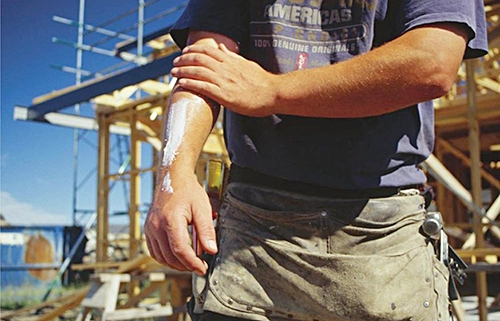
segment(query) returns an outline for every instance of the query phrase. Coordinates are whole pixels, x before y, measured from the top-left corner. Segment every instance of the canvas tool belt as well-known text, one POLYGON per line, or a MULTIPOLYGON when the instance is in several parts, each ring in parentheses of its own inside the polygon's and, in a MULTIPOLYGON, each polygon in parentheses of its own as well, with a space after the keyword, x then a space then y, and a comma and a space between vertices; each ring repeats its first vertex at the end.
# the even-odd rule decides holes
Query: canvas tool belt
POLYGON ((191 317, 195 321, 206 311, 252 320, 326 320, 330 321, 405 320, 421 321, 436 320, 449 321, 448 288, 449 270, 437 257, 428 237, 419 232, 425 217, 425 202, 418 190, 400 191, 396 196, 384 198, 342 200, 309 196, 233 182, 228 185, 218 220, 217 231, 219 250, 216 256, 206 258, 209 263, 209 272, 205 277, 193 276, 193 299, 190 304, 191 317))

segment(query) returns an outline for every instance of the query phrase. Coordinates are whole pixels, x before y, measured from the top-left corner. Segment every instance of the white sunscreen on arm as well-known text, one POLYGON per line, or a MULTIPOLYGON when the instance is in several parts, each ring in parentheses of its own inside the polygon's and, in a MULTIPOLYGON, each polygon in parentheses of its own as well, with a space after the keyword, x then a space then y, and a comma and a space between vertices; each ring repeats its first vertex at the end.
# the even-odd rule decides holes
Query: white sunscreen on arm
POLYGON ((184 136, 186 132, 186 128, 188 115, 188 109, 190 104, 202 99, 197 97, 195 98, 184 98, 177 101, 169 107, 167 118, 167 123, 165 129, 165 146, 163 150, 162 157, 161 167, 168 169, 163 179, 161 190, 168 193, 173 193, 173 189, 169 169, 179 152, 178 152, 184 136))

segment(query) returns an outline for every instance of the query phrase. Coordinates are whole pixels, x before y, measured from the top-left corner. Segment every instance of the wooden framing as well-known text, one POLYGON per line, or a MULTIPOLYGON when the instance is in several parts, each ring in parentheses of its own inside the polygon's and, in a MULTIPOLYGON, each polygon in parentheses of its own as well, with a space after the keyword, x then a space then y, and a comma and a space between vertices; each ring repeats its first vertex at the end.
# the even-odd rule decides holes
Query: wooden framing
MULTIPOLYGON (((476 115, 477 108, 476 103, 475 60, 466 61, 467 79, 467 99, 469 110, 468 116, 469 130, 469 151, 471 159, 471 186, 473 203, 480 208, 483 206, 482 201, 482 185, 480 171, 480 162, 479 125, 476 115)), ((486 303, 487 295, 487 280, 485 272, 476 272, 478 304, 480 319, 487 320, 487 307, 486 303)), ((476 248, 484 248, 484 235, 482 227, 482 217, 474 214, 473 218, 476 248)))
MULTIPOLYGON (((135 92, 129 87, 125 88, 123 93, 116 91, 111 95, 107 95, 105 99, 100 96, 93 100, 96 104, 96 114, 99 124, 99 156, 98 210, 100 219, 98 224, 97 253, 98 262, 102 263, 107 260, 105 253, 109 244, 107 237, 109 191, 108 187, 111 181, 116 180, 128 181, 130 188, 129 202, 130 206, 129 213, 129 249, 128 258, 131 259, 145 250, 144 240, 141 234, 140 218, 141 214, 139 208, 141 201, 141 175, 148 172, 156 172, 156 159, 153 165, 146 168, 142 167, 141 158, 142 144, 146 143, 152 146, 155 153, 159 152, 162 144, 161 139, 163 129, 161 119, 165 112, 166 103, 172 87, 164 82, 148 80, 135 86, 136 91, 145 89, 153 95, 134 100, 129 99, 135 92), (109 166, 111 133, 107 128, 115 124, 127 124, 130 129, 130 170, 117 173, 110 173, 109 166)), ((225 149, 220 119, 204 146, 197 170, 199 180, 201 184, 205 177, 205 164, 212 158, 219 158, 228 163, 228 157, 225 149)))
MULTIPOLYGON (((483 157, 500 159, 496 153, 490 149, 492 145, 500 144, 500 0, 485 0, 485 9, 488 22, 489 42, 489 54, 483 58, 466 62, 460 71, 456 84, 450 93, 436 102, 436 156, 469 192, 475 206, 487 212, 500 191, 499 170, 491 171, 482 162, 483 157), (487 187, 491 192, 491 201, 484 203, 484 192, 487 187)), ((489 225, 488 221, 475 213, 469 222, 470 211, 450 192, 438 182, 432 182, 437 192, 436 208, 443 213, 447 230, 453 231, 451 241, 456 248, 465 247, 457 252, 470 264, 482 267, 474 271, 477 289, 479 320, 486 321, 488 312, 486 301, 488 290, 487 277, 489 271, 493 272, 497 269, 496 265, 486 263, 488 257, 494 262, 498 261, 500 249, 485 240, 485 231, 489 225)), ((489 237, 498 238, 496 231, 492 231, 489 237)))

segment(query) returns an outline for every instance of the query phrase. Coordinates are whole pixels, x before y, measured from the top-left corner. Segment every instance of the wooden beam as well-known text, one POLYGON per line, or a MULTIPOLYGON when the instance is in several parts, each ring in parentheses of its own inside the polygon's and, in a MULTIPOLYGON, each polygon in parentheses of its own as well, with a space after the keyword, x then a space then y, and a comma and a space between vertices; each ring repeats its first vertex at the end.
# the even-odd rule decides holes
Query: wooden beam
POLYGON ((472 200, 472 197, 470 193, 441 162, 432 154, 421 164, 426 168, 427 172, 431 175, 440 183, 452 192, 469 210, 473 212, 476 217, 483 218, 483 213, 482 208, 477 206, 472 200))
POLYGON ((173 311, 171 306, 167 305, 168 306, 164 306, 153 308, 132 308, 128 309, 116 310, 112 312, 106 314, 106 320, 112 321, 113 320, 131 320, 138 319, 153 318, 158 317, 167 316, 171 315, 173 311))
POLYGON ((471 257, 474 257, 483 258, 487 256, 500 256, 500 248, 496 247, 497 248, 489 248, 473 249, 465 250, 461 249, 457 249, 455 250, 458 255, 465 260, 470 260, 471 257))
POLYGON ((130 297, 126 303, 122 306, 119 308, 130 308, 135 306, 154 292, 162 290, 163 287, 167 287, 166 281, 161 281, 163 282, 154 282, 150 283, 147 287, 143 288, 138 295, 132 296, 130 297))
POLYGON ((117 273, 125 273, 129 272, 133 270, 140 269, 140 270, 144 269, 147 265, 156 262, 152 258, 146 255, 142 254, 141 254, 131 260, 125 262, 114 272, 117 273))
POLYGON ((174 313, 166 319, 169 321, 178 321, 180 312, 175 313, 175 308, 182 307, 186 306, 187 299, 190 295, 191 284, 191 280, 186 278, 173 278, 170 285, 171 287, 171 296, 170 300, 171 304, 174 309, 174 313))
MULTIPOLYGON (((479 124, 476 117, 477 109, 476 100, 475 65, 476 60, 471 59, 466 62, 467 82, 468 121, 469 125, 469 143, 471 163, 471 176, 472 198, 475 205, 482 209, 482 192, 481 177, 479 169, 480 163, 479 124)), ((487 321, 487 315, 488 313, 486 300, 487 296, 487 280, 485 271, 477 273, 477 289, 479 321, 487 321)), ((482 227, 482 218, 478 215, 473 216, 475 238, 476 242, 476 248, 483 248, 485 244, 484 235, 482 227)))
MULTIPOLYGON (((140 222, 140 218, 141 214, 139 209, 141 200, 141 176, 138 172, 141 168, 141 147, 140 134, 138 128, 138 115, 136 111, 130 116, 131 132, 130 140, 131 148, 130 153, 131 157, 130 162, 130 184, 129 207, 129 247, 128 258, 130 259, 136 257, 140 252, 141 233, 140 222)), ((138 294, 140 290, 138 281, 133 281, 129 283, 128 293, 130 297, 138 294)))
POLYGON ((105 269, 116 268, 125 262, 96 262, 94 263, 90 263, 72 264, 71 266, 71 270, 76 271, 90 270, 101 269, 105 269))
POLYGON ((130 188, 129 211, 129 253, 128 258, 130 259, 137 256, 140 250, 139 246, 141 234, 140 225, 140 213, 139 208, 140 204, 141 186, 140 187, 141 178, 138 172, 141 167, 141 143, 139 139, 139 133, 137 127, 138 122, 137 117, 137 113, 132 114, 130 119, 131 129, 131 148, 130 153, 131 157, 130 164, 130 188))
MULTIPOLYGON (((471 167, 472 163, 470 159, 463 153, 448 142, 442 138, 436 137, 436 141, 438 145, 442 147, 442 148, 456 157, 466 166, 471 167)), ((482 178, 483 178, 489 183, 496 188, 500 190, 500 181, 491 174, 485 170, 481 167, 479 167, 480 174, 482 178)))
MULTIPOLYGON (((486 213, 485 217, 482 221, 483 224, 487 224, 489 220, 495 221, 500 213, 500 197, 499 195, 492 204, 486 213)), ((472 248, 475 247, 475 233, 472 233, 469 237, 464 243, 462 247, 464 249, 472 248)), ((496 226, 491 226, 491 231, 494 236, 498 239, 500 239, 500 229, 496 226)), ((487 225, 482 227, 482 232, 485 233, 488 229, 487 225)))
POLYGON ((97 117, 99 129, 98 142, 98 174, 97 201, 97 214, 98 212, 97 231, 96 258, 97 262, 103 262, 107 261, 108 240, 109 224, 109 215, 108 211, 109 201, 109 160, 110 146, 109 139, 110 137, 108 116, 97 112, 97 117))
POLYGON ((483 78, 480 78, 476 80, 477 84, 483 87, 493 91, 497 93, 500 93, 500 83, 490 78, 485 78, 487 77, 483 78))
POLYGON ((19 316, 46 308, 50 307, 70 299, 76 295, 81 292, 85 295, 89 288, 88 286, 83 288, 77 292, 70 294, 66 296, 55 299, 26 307, 12 311, 2 311, 1 316, 2 319, 9 319, 14 317, 19 316))
POLYGON ((67 311, 75 308, 81 303, 88 291, 90 287, 87 287, 69 296, 61 298, 64 303, 60 306, 56 308, 48 313, 41 316, 37 321, 49 321, 54 319, 60 316, 67 311))
MULTIPOLYGON (((468 153, 468 149, 469 145, 467 136, 458 136, 454 137, 452 132, 437 130, 437 136, 447 140, 452 143, 455 148, 463 153, 468 153)), ((484 153, 490 153, 491 151, 490 149, 492 145, 497 145, 500 141, 500 131, 492 133, 487 133, 483 131, 481 134, 480 144, 481 142, 481 151, 484 153)), ((461 128, 459 131, 458 129, 453 133, 457 133, 461 132, 461 128)), ((500 127, 500 121, 499 123, 499 129, 500 127)), ((484 126, 480 128, 485 128, 484 126)))
MULTIPOLYGON (((467 101, 465 97, 461 97, 453 100, 440 102, 435 109, 436 119, 436 126, 442 126, 450 123, 463 122, 467 123, 467 116, 468 110, 467 105, 467 101)), ((489 93, 487 94, 479 95, 476 100, 477 106, 476 116, 481 120, 493 117, 500 117, 500 96, 495 93, 489 93)))

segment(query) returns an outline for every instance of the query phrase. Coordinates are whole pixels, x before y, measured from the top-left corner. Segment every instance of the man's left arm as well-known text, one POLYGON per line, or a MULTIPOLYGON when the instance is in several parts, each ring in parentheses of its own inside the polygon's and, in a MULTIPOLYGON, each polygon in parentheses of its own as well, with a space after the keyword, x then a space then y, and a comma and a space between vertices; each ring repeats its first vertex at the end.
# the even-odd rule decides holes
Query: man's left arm
POLYGON ((191 46, 184 49, 183 55, 177 58, 172 74, 180 79, 179 84, 183 87, 205 95, 237 113, 252 116, 266 116, 272 114, 283 114, 310 117, 339 118, 353 118, 373 116, 392 112, 425 101, 437 98, 443 95, 451 88, 463 58, 469 35, 467 26, 456 23, 437 23, 417 27, 408 31, 399 37, 376 49, 337 64, 278 75, 267 72, 257 64, 227 50, 222 46, 218 49, 199 46, 191 46))

